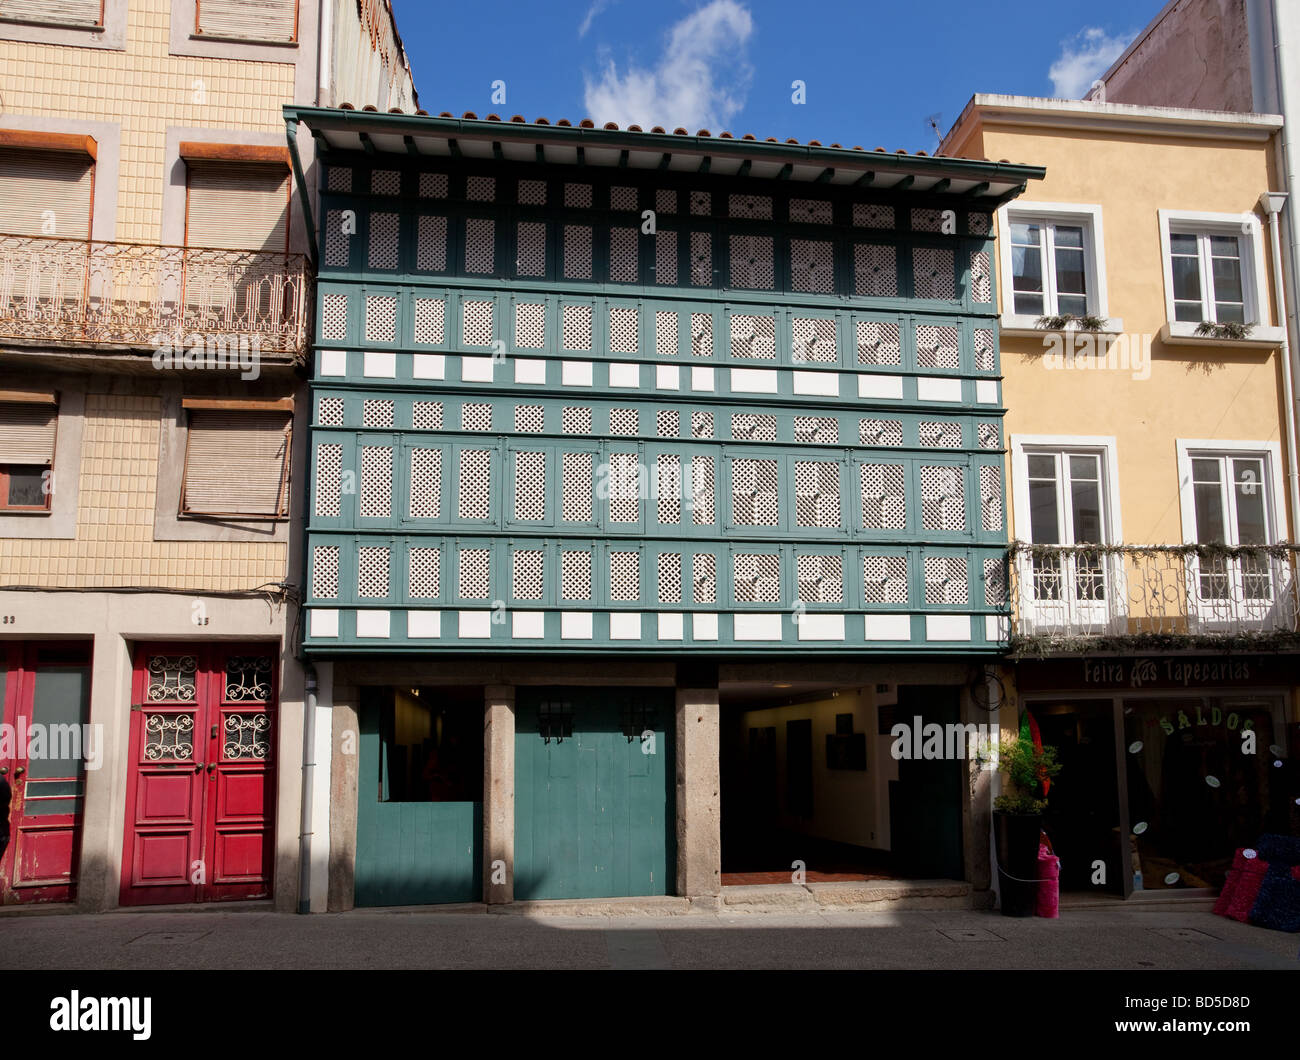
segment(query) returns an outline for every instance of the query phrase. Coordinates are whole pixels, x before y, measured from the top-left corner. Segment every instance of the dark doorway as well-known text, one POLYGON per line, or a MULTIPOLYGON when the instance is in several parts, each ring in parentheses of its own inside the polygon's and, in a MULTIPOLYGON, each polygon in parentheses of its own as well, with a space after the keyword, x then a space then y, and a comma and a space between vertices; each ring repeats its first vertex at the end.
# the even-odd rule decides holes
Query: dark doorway
MULTIPOLYGON (((963 879, 962 808, 965 798, 963 775, 968 763, 958 759, 904 759, 898 762, 898 779, 890 784, 891 845, 899 872, 913 878, 963 879)), ((898 691, 897 718, 910 725, 919 716, 922 724, 954 725, 960 722, 959 688, 952 686, 901 686, 898 691)))

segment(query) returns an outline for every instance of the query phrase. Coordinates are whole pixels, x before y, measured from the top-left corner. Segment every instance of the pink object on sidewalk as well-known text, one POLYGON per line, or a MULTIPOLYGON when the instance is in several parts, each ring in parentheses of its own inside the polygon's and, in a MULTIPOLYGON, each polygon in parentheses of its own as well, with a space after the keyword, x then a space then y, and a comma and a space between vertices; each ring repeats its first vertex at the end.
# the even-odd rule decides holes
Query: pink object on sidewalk
POLYGON ((1040 844, 1038 856, 1037 873, 1038 883, 1035 912, 1038 917, 1059 918, 1059 883, 1060 859, 1052 853, 1048 845, 1040 844))

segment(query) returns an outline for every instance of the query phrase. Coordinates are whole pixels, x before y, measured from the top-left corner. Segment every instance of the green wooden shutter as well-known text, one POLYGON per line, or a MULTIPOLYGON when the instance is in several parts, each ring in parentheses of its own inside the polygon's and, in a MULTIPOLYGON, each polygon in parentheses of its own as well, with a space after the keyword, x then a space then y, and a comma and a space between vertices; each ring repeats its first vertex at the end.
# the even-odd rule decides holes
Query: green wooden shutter
POLYGON ((57 407, 43 404, 0 403, 0 464, 48 466, 52 464, 57 420, 57 407))
POLYGON ((289 172, 284 166, 215 161, 209 162, 189 161, 186 245, 192 247, 261 250, 283 253, 287 251, 289 212, 289 172))
POLYGON ((277 516, 287 511, 290 438, 288 413, 209 410, 190 410, 182 511, 188 514, 211 514, 277 516))
POLYGON ((0 0, 0 20, 92 27, 102 25, 102 0, 0 0))
POLYGON ((17 235, 40 236, 85 240, 89 238, 94 164, 88 156, 72 152, 19 149, 0 153, 0 232, 17 235), (50 232, 48 223, 52 218, 55 227, 50 232))
POLYGON ((205 36, 220 38, 274 42, 290 42, 296 39, 297 0, 197 0, 197 32, 205 36))

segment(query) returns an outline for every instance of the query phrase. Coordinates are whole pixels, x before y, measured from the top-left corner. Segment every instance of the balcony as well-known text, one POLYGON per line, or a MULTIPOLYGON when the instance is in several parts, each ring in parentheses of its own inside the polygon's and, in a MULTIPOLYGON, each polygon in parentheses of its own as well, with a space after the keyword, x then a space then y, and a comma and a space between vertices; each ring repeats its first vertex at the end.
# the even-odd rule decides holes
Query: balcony
POLYGON ((280 355, 300 362, 305 356, 310 298, 310 276, 305 255, 0 235, 0 339, 182 349, 247 343, 263 355, 280 355))
POLYGON ((1012 651, 1018 655, 1110 650, 1172 650, 1217 647, 1269 648, 1300 647, 1300 545, 1239 546, 1205 545, 1157 546, 1033 545, 1017 541, 1010 548, 1013 608, 1012 651))

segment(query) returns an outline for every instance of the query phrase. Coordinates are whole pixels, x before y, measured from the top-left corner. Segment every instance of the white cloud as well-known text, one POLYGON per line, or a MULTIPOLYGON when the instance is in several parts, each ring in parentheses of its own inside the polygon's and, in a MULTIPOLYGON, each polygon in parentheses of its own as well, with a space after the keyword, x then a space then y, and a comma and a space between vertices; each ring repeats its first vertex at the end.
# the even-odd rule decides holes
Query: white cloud
POLYGON ((578 37, 585 36, 597 16, 610 6, 611 0, 593 0, 584 17, 578 31, 578 37))
POLYGON ((1071 38, 1062 42, 1061 54, 1049 69, 1055 98, 1081 99, 1093 84, 1124 51, 1133 35, 1110 37, 1101 28, 1090 27, 1082 30, 1071 38))
POLYGON ((584 99, 588 114, 599 124, 612 120, 622 126, 634 123, 647 127, 657 124, 670 128, 679 126, 720 131, 742 106, 753 73, 746 59, 746 48, 754 28, 749 9, 734 0, 713 0, 673 25, 658 61, 649 69, 630 64, 622 75, 611 59, 597 80, 586 77, 584 99))

